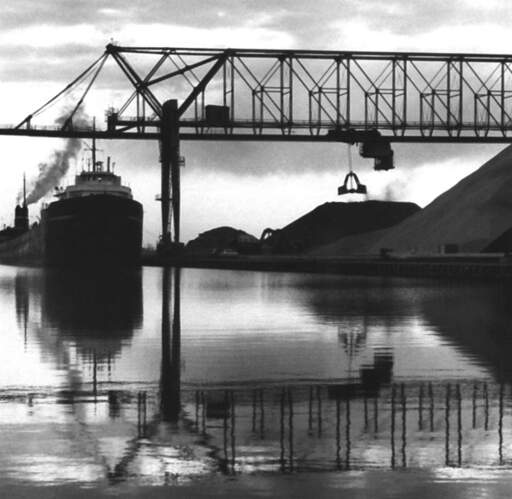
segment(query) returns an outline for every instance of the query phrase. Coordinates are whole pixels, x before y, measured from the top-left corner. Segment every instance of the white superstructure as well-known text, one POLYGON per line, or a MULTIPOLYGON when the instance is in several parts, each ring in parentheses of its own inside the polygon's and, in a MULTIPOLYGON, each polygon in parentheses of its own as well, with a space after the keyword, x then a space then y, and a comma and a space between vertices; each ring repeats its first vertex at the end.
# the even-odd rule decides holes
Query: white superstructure
POLYGON ((56 189, 55 196, 60 199, 64 199, 88 196, 90 195, 107 194, 119 197, 133 199, 132 193, 130 188, 121 184, 121 177, 114 174, 110 169, 110 164, 105 171, 102 162, 98 160, 91 171, 83 171, 78 175, 75 176, 75 184, 62 188, 56 189))

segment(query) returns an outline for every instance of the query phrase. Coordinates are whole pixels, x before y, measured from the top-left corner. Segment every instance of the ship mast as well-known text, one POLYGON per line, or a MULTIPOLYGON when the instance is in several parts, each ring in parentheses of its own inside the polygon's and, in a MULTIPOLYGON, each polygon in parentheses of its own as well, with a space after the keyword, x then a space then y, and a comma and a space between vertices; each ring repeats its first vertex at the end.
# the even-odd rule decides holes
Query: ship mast
POLYGON ((96 148, 95 129, 95 116, 93 119, 93 133, 94 131, 92 138, 92 171, 96 173, 96 148))

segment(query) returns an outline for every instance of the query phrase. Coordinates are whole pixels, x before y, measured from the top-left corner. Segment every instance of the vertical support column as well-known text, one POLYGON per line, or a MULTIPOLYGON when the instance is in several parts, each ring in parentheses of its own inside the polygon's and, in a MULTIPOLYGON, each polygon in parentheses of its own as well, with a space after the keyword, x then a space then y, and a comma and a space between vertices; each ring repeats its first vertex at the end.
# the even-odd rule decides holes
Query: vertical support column
POLYGON ((180 175, 180 165, 181 167, 179 144, 179 139, 175 148, 171 164, 171 179, 172 197, 171 201, 172 205, 172 212, 174 236, 173 242, 177 245, 180 243, 180 175))
POLYGON ((464 83, 463 74, 463 64, 461 59, 459 62, 458 74, 459 82, 459 94, 458 125, 457 136, 460 136, 461 131, 463 122, 464 99, 463 98, 463 81, 464 83))
POLYGON ((407 124, 407 85, 408 81, 407 70, 407 59, 404 59, 403 62, 403 120, 402 135, 406 134, 405 133, 406 128, 407 124))
POLYGON ((347 73, 346 78, 346 118, 347 128, 350 124, 351 118, 351 106, 350 104, 351 100, 350 91, 351 75, 350 62, 350 58, 347 58, 346 65, 346 69, 347 73))
POLYGON ((447 74, 446 72, 447 82, 447 105, 446 103, 447 111, 447 119, 446 124, 449 137, 452 136, 452 131, 451 126, 452 122, 451 103, 451 68, 452 64, 449 59, 446 63, 446 68, 447 74))
POLYGON ((293 100, 293 85, 294 75, 293 62, 293 58, 291 55, 288 60, 288 84, 289 88, 288 90, 289 94, 288 103, 288 134, 291 134, 291 129, 294 115, 293 111, 294 107, 293 100))
POLYGON ((180 162, 178 109, 177 100, 167 100, 162 107, 162 122, 160 131, 161 135, 160 139, 161 143, 161 189, 162 243, 163 247, 168 246, 171 242, 171 229, 170 225, 171 207, 172 205, 172 212, 174 236, 173 243, 179 243, 180 237, 180 162))
POLYGON ((339 128, 340 126, 340 112, 341 114, 340 105, 340 60, 338 56, 335 60, 336 70, 336 123, 336 127, 339 128))
POLYGON ((396 110, 397 104, 396 106, 397 98, 397 76, 396 74, 397 60, 393 58, 392 63, 392 122, 393 134, 396 130, 396 110))
POLYGON ((285 80, 284 69, 284 56, 279 58, 279 67, 280 89, 280 98, 279 102, 280 108, 280 119, 281 131, 284 135, 285 121, 285 111, 284 107, 285 95, 284 78, 285 80))

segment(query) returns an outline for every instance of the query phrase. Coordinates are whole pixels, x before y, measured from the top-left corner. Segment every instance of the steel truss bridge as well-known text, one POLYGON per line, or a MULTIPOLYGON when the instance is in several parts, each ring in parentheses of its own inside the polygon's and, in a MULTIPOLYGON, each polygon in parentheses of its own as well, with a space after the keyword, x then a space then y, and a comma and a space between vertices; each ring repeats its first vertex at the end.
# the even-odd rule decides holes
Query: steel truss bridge
POLYGON ((226 49, 153 47, 125 47, 109 43, 104 53, 67 86, 16 125, 0 127, 0 135, 159 140, 161 147, 161 164, 162 237, 164 242, 171 242, 170 218, 172 213, 174 242, 179 242, 181 140, 286 141, 339 142, 359 143, 362 156, 376 158, 375 169, 393 168, 390 142, 456 142, 509 143, 512 139, 512 55, 431 53, 226 49), (107 111, 106 123, 98 128, 78 117, 104 76, 108 80, 107 87, 127 89, 121 101, 107 111), (45 122, 49 109, 71 95, 76 99, 67 116, 56 126, 45 122))

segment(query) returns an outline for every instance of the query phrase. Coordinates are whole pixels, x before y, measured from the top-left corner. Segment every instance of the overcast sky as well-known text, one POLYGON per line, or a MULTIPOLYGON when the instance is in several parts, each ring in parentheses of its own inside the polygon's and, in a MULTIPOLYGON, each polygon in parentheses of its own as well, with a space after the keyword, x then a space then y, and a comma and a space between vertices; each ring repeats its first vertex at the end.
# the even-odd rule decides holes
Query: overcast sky
MULTIPOLYGON (((0 124, 18 122, 71 80, 102 53, 111 38, 121 45, 329 49, 334 50, 443 51, 512 53, 510 30, 512 2, 505 0, 432 0, 424 1, 402 0, 335 0, 254 1, 158 0, 154 1, 4 0, 0 14, 0 124)), ((344 145, 257 143, 208 143, 183 143, 182 149, 187 161, 182 184, 182 234, 185 241, 203 231, 219 225, 231 225, 259 236, 264 227, 281 227, 322 202, 337 200, 336 191, 346 172, 347 153, 344 145)), ((394 146, 397 169, 389 173, 373 172, 371 162, 353 155, 359 177, 367 184, 371 198, 393 197, 425 204, 499 151, 500 146, 394 146)), ((145 208, 145 242, 152 243, 160 232, 159 205, 154 199, 159 190, 158 149, 156 143, 106 142, 99 146, 117 162, 118 170, 145 208)), ((53 150, 62 146, 59 140, 2 137, 0 142, 4 175, 0 184, 0 222, 11 223, 12 209, 23 171, 34 177, 39 162, 47 159, 53 150)))

